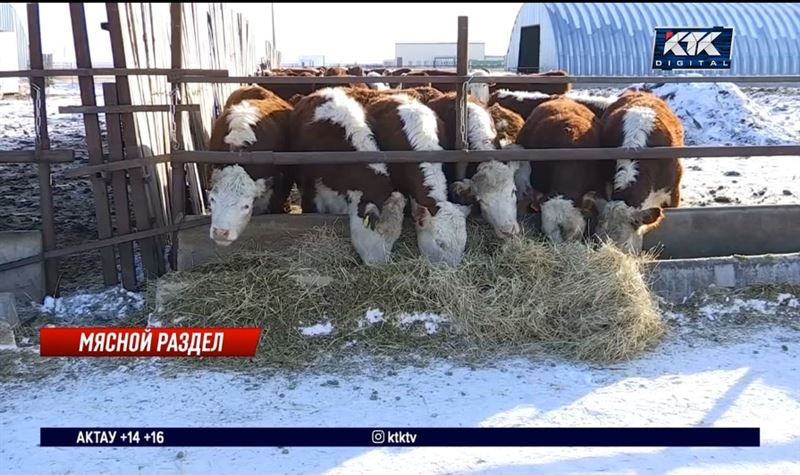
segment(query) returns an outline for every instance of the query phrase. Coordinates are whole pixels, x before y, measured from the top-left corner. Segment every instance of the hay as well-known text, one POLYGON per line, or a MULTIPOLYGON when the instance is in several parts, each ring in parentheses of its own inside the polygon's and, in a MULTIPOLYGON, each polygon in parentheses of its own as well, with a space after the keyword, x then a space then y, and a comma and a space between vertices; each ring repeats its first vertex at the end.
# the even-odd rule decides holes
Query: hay
POLYGON ((595 251, 582 244, 552 245, 523 237, 503 244, 495 241, 485 226, 470 225, 467 255, 459 268, 431 265, 418 255, 413 231, 406 231, 396 245, 394 261, 388 265, 369 267, 361 264, 347 239, 326 228, 315 229, 291 247, 280 251, 258 250, 239 253, 189 271, 173 273, 164 278, 181 289, 174 297, 160 302, 159 315, 165 325, 204 326, 255 326, 263 328, 256 361, 267 364, 294 365, 310 363, 315 356, 352 354, 356 347, 387 356, 429 352, 438 355, 484 356, 504 352, 524 352, 533 345, 584 361, 613 362, 630 358, 658 341, 665 330, 656 305, 640 272, 640 262, 605 244, 595 251), (300 328, 327 322, 334 326, 329 335, 311 337, 302 335, 300 328), (444 317, 438 321, 401 324, 412 320, 407 314, 426 311, 444 317), (381 309, 384 318, 372 324, 364 318, 369 309, 381 309))

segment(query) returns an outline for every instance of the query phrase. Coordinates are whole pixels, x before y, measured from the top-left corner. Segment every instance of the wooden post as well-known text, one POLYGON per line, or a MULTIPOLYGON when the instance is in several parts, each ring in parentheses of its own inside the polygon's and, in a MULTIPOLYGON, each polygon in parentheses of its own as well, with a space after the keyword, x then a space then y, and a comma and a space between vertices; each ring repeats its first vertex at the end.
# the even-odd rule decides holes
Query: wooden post
MULTIPOLYGON (((172 197, 171 202, 172 222, 176 223, 180 221, 185 213, 186 185, 186 171, 184 163, 171 163, 171 179, 172 197)), ((171 27, 171 67, 179 70, 182 66, 182 4, 174 1, 170 5, 171 27)), ((182 114, 176 111, 172 118, 175 128, 174 135, 170 141, 170 154, 181 149, 183 141, 182 114)), ((171 240, 172 244, 170 259, 171 266, 176 269, 177 261, 177 233, 174 233, 171 240)), ((180 83, 172 83, 172 103, 177 105, 180 101, 180 83)))
MULTIPOLYGON (((76 67, 81 68, 92 68, 91 57, 83 3, 69 3, 76 60, 76 67)), ((112 229, 107 187, 105 181, 100 177, 93 174, 90 178, 94 198, 98 236, 101 240, 112 237, 112 229)), ((83 114, 89 163, 95 165, 104 163, 98 114, 94 113, 83 114)), ((119 281, 117 271, 116 257, 113 246, 100 249, 102 262, 104 282, 106 286, 116 285, 119 281)), ((82 106, 96 106, 94 80, 93 76, 80 76, 78 79, 80 88, 82 106)))
MULTIPOLYGON (((129 212, 128 188, 125 171, 112 172, 112 192, 116 217, 116 227, 119 235, 126 235, 131 233, 131 228, 129 212)), ((120 124, 120 115, 115 113, 106 113, 106 122, 108 141, 109 162, 123 160, 123 153, 122 136, 120 124)), ((119 245, 120 265, 123 286, 129 290, 136 290, 136 278, 133 246, 130 241, 119 245)), ((117 101, 116 88, 113 83, 103 83, 104 101, 106 105, 116 105, 117 101)))
MULTIPOLYGON (((456 102, 456 133, 455 148, 458 150, 466 150, 468 147, 467 136, 467 116, 466 112, 467 96, 464 89, 464 79, 457 83, 456 102)), ((457 53, 457 75, 461 77, 466 76, 468 72, 468 17, 459 15, 458 20, 457 53)), ((465 179, 468 163, 464 162, 459 162, 456 166, 456 172, 458 179, 465 179)))
MULTIPOLYGON (((147 202, 147 189, 144 182, 144 174, 140 168, 133 168, 129 172, 133 204, 137 230, 141 231, 153 228, 152 217, 147 202)), ((117 3, 106 3, 109 32, 111 40, 112 57, 115 68, 126 68, 126 61, 120 16, 117 3)), ((139 241, 139 245, 146 277, 158 276, 164 273, 163 252, 159 241, 154 238, 150 238, 139 241)), ((126 113, 118 115, 123 128, 123 138, 125 145, 123 159, 137 159, 139 155, 137 144, 136 126, 132 114, 126 113)), ((117 75, 116 80, 116 94, 114 98, 114 104, 125 105, 131 105, 130 88, 127 75, 117 75)))
MULTIPOLYGON (((56 246, 54 212, 52 193, 51 174, 51 165, 45 161, 40 161, 38 165, 38 173, 40 193, 40 210, 41 214, 44 252, 53 250, 56 246)), ((45 77, 40 77, 30 78, 31 93, 34 106, 34 117, 39 118, 35 125, 36 139, 35 150, 46 150, 50 148, 47 123, 45 77)), ((31 70, 44 70, 42 51, 39 10, 39 3, 27 3, 27 14, 29 38, 29 58, 31 70)), ((45 259, 45 287, 47 295, 58 296, 58 262, 54 259, 45 259)))

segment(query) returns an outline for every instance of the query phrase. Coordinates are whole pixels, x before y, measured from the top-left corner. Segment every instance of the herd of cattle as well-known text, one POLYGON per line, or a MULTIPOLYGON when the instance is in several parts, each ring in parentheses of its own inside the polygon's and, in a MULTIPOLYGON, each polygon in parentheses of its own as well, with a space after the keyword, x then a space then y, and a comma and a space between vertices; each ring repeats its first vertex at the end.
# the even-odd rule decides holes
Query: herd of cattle
MULTIPOLYGON (((300 192, 302 213, 348 214, 351 242, 364 263, 387 263, 409 213, 414 224, 420 253, 430 261, 457 265, 463 258, 467 238, 466 219, 472 213, 480 214, 501 239, 520 234, 519 213, 541 213, 541 231, 555 243, 584 239, 611 241, 630 253, 641 250, 643 235, 662 221, 662 208, 680 206, 681 159, 661 160, 502 161, 500 152, 497 160, 478 163, 307 164, 281 166, 269 164, 216 165, 210 180, 211 238, 219 245, 229 245, 239 238, 253 214, 289 212, 289 196, 294 185, 300 192)), ((453 150, 456 142, 456 93, 448 90, 454 85, 428 84, 395 89, 373 83, 334 87, 301 84, 242 87, 230 95, 211 132, 210 151, 251 151, 262 150, 308 152, 365 151, 422 151, 453 150)), ((525 84, 525 91, 515 85, 469 84, 466 137, 469 150, 675 146, 683 146, 683 126, 664 101, 648 92, 627 90, 618 97, 584 96, 571 91, 568 84, 525 84)), ((328 75, 389 75, 389 71, 340 71, 328 75)), ((288 70, 268 74, 315 75, 311 72, 288 70)), ((446 75, 442 72, 404 72, 408 75, 446 75)), ((544 74, 564 75, 561 71, 544 74)))

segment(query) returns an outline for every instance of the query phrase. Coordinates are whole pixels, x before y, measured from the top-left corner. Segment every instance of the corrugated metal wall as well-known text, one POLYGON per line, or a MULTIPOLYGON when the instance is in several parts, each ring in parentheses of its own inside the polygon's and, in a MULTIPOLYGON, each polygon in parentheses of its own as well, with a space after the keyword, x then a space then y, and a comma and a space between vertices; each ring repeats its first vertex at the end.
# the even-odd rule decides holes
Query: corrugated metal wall
POLYGON ((18 63, 18 69, 23 70, 28 69, 28 58, 29 54, 28 47, 28 37, 26 28, 23 24, 12 5, 8 3, 0 3, 0 31, 7 32, 16 32, 17 44, 16 43, 18 63))
POLYGON ((800 5, 790 3, 545 3, 543 4, 523 4, 512 31, 507 54, 507 68, 514 71, 517 66, 521 26, 541 24, 541 41, 540 70, 565 69, 575 75, 654 75, 671 73, 651 69, 654 27, 687 26, 734 26, 734 36, 732 64, 730 71, 696 71, 703 74, 763 75, 800 74, 800 5))

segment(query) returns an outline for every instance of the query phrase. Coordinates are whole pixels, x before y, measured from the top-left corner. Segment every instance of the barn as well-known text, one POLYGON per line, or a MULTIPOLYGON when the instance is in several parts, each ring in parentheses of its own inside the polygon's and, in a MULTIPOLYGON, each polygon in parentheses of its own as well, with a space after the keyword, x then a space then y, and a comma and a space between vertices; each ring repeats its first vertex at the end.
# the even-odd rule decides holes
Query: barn
MULTIPOLYGON (((3 53, 0 57, 0 70, 24 70, 28 68, 28 46, 27 33, 22 21, 11 4, 7 3, 0 3, 0 49, 3 53)), ((5 94, 11 94, 19 92, 20 78, 0 78, 0 97, 5 94)))
POLYGON ((507 52, 507 70, 522 72, 535 72, 556 69, 565 69, 574 75, 649 75, 660 71, 650 69, 655 27, 697 27, 732 26, 734 30, 733 55, 730 70, 723 73, 739 75, 785 75, 800 74, 800 5, 791 3, 701 3, 523 3, 514 23, 507 52))

